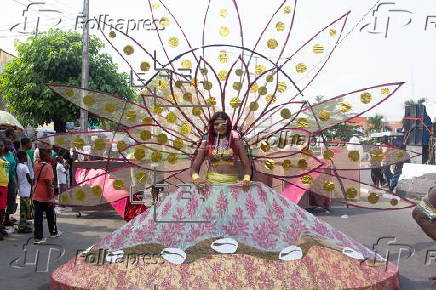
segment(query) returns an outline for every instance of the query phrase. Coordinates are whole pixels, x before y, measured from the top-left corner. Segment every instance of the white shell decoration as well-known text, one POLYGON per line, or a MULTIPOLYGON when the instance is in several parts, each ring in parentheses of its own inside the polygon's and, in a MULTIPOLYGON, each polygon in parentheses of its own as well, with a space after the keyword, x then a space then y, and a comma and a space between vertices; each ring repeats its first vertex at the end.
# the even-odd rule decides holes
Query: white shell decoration
POLYGON ((186 257, 186 253, 182 250, 178 248, 166 248, 162 250, 161 253, 162 258, 166 260, 171 263, 176 264, 181 264, 185 261, 186 257))
POLYGON ((86 249, 86 250, 81 253, 81 255, 87 255, 89 252, 94 246, 95 245, 91 245, 91 246, 86 249))
POLYGON ((118 251, 108 252, 106 256, 106 261, 110 263, 116 263, 118 260, 123 258, 124 254, 123 250, 116 250, 118 251))
POLYGON ((302 259, 303 255, 302 249, 300 247, 293 245, 283 249, 279 254, 279 259, 284 261, 297 260, 302 259))
POLYGON ((211 244, 211 248, 215 250, 215 251, 219 253, 228 254, 235 253, 237 250, 238 246, 238 242, 235 240, 231 238, 223 238, 215 241, 211 244))
POLYGON ((348 247, 344 247, 342 251, 342 253, 352 258, 360 260, 364 260, 365 259, 362 253, 359 252, 353 249, 348 247))

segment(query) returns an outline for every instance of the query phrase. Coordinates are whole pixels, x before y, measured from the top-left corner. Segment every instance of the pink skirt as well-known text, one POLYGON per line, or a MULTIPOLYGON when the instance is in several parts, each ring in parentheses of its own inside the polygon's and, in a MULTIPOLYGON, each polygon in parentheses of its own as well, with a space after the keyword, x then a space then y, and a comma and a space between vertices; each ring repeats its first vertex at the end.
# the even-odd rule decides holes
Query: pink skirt
POLYGON ((6 209, 7 205, 8 187, 6 186, 0 186, 0 210, 2 210, 6 209))

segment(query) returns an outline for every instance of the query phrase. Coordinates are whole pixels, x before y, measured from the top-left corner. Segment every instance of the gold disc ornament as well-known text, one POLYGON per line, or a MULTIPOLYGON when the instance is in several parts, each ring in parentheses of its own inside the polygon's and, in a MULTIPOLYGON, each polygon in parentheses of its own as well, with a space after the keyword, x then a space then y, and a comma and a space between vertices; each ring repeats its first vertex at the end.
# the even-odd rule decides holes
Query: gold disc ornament
POLYGON ((300 63, 296 65, 296 71, 299 73, 303 73, 307 70, 307 66, 303 63, 300 63))
POLYGON ((291 160, 287 159, 282 162, 282 166, 284 170, 288 170, 292 168, 292 165, 291 160))
POLYGON ((370 93, 366 92, 362 94, 361 94, 360 98, 362 103, 365 104, 367 104, 371 102, 372 97, 370 93))
POLYGON ((312 176, 308 175, 305 175, 301 177, 301 180, 302 184, 309 185, 313 183, 313 179, 312 176))
POLYGON ((329 120, 331 116, 331 112, 326 110, 321 110, 318 115, 318 118, 322 121, 327 121, 329 120))
POLYGON ((345 113, 346 112, 350 111, 352 108, 352 104, 346 101, 343 101, 339 103, 339 109, 340 111, 345 113))
POLYGON ((264 164, 265 168, 266 168, 270 170, 274 169, 275 165, 275 161, 271 159, 269 159, 265 161, 264 164))
POLYGON ((371 192, 368 197, 368 202, 372 204, 375 204, 379 201, 379 197, 376 193, 372 192, 371 192))
POLYGON ((235 109, 240 106, 241 102, 241 100, 237 97, 235 97, 231 99, 230 102, 230 106, 235 109))
POLYGON ((128 45, 123 48, 123 52, 127 55, 130 55, 134 53, 134 48, 130 45, 128 45))
POLYGON ((354 161, 352 162, 356 162, 360 160, 360 156, 359 151, 355 151, 353 150, 348 152, 348 156, 349 160, 354 161))
POLYGON ((350 189, 349 187, 346 191, 346 194, 347 198, 352 199, 356 198, 358 194, 357 189, 352 187, 350 189))
POLYGON ((330 192, 334 190, 335 188, 335 184, 331 181, 328 180, 324 182, 323 187, 324 190, 330 192))
POLYGON ((113 188, 116 190, 121 190, 125 189, 124 181, 119 179, 117 181, 116 179, 113 183, 113 188))
POLYGON ((265 141, 261 141, 260 143, 260 147, 263 152, 268 152, 270 150, 270 146, 268 142, 264 140, 265 141))
POLYGON ((275 39, 269 39, 267 42, 267 47, 270 49, 274 49, 278 47, 278 41, 275 39))
POLYGON ((283 119, 290 119, 292 115, 290 109, 286 108, 285 108, 281 110, 280 114, 283 119))
POLYGON ((91 95, 85 95, 83 99, 83 103, 87 106, 91 106, 95 104, 96 102, 95 98, 91 95))

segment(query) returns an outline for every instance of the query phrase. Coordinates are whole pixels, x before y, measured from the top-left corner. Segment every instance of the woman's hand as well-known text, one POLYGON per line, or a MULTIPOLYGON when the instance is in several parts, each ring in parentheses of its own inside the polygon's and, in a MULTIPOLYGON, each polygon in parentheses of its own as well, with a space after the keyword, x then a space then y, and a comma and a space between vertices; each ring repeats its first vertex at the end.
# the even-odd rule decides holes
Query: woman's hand
POLYGON ((247 191, 250 187, 250 181, 248 180, 241 180, 237 183, 241 186, 242 186, 244 191, 247 191))
POLYGON ((192 182, 197 188, 201 187, 199 186, 206 183, 199 178, 196 179, 193 179, 192 182))
POLYGON ((199 194, 204 195, 203 189, 205 189, 200 185, 204 185, 206 183, 203 181, 199 178, 198 178, 192 181, 195 186, 197 189, 199 194))

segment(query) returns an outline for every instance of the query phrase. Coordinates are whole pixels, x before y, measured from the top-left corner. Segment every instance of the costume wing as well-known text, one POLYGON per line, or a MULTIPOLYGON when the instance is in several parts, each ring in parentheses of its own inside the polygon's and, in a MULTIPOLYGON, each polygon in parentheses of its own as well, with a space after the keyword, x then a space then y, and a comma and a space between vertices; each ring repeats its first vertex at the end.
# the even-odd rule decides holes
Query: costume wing
POLYGON ((288 178, 280 179, 283 183, 284 188, 282 192, 283 195, 295 202, 299 202, 304 193, 308 191, 318 196, 334 200, 345 205, 349 206, 379 210, 396 210, 414 207, 416 203, 408 199, 398 195, 390 191, 365 183, 358 179, 353 178, 353 174, 347 173, 343 171, 337 171, 321 169, 317 169, 309 175, 305 175, 297 179, 293 178, 289 179, 288 178))

